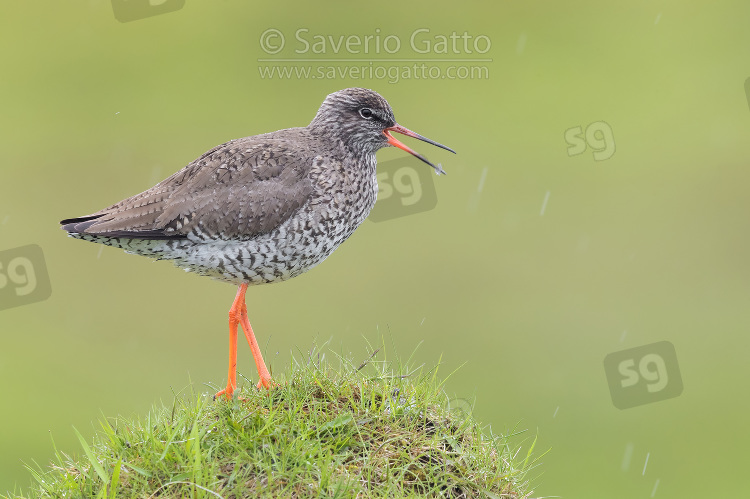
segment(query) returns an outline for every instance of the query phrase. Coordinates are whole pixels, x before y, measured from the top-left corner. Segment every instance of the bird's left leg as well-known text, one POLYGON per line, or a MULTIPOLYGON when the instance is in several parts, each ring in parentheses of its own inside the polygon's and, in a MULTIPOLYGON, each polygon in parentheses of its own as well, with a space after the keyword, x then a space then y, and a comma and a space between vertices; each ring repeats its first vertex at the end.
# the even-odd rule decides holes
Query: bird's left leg
POLYGON ((270 389, 274 384, 263 359, 262 354, 249 321, 245 299, 245 292, 247 288, 248 284, 243 284, 240 288, 242 305, 240 313, 240 323, 250 347, 258 372, 260 378, 256 388, 263 388, 270 389))

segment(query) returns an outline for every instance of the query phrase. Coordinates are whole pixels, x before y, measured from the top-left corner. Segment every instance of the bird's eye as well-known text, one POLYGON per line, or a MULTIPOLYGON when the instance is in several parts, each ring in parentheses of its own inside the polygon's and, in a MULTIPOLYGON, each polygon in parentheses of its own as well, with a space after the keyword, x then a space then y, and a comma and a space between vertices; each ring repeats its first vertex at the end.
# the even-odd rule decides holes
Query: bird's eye
POLYGON ((365 119, 371 119, 373 116, 373 112, 371 109, 367 108, 363 108, 359 110, 359 112, 360 116, 365 119))

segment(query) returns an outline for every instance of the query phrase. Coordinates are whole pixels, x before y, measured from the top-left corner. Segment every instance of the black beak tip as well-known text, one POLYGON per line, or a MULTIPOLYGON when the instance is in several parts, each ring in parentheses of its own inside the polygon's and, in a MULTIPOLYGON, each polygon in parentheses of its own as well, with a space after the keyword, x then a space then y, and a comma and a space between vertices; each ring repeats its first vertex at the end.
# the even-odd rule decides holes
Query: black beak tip
POLYGON ((433 168, 435 171, 437 175, 445 175, 447 174, 440 163, 436 165, 431 162, 424 156, 420 154, 415 154, 416 157, 433 168))
POLYGON ((457 154, 456 151, 449 147, 439 143, 433 141, 428 139, 424 141, 427 142, 433 145, 448 151, 454 154, 457 154))

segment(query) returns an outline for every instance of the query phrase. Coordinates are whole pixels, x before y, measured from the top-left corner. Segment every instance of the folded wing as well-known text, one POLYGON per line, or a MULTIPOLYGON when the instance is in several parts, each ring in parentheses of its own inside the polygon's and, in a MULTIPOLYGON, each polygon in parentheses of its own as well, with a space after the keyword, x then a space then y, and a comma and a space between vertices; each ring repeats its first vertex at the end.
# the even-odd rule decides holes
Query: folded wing
POLYGON ((307 175, 314 160, 290 145, 287 139, 276 138, 272 133, 227 142, 209 151, 175 174, 146 191, 88 216, 62 220, 63 229, 69 232, 96 236, 144 239, 163 239, 184 238, 191 234, 201 237, 228 239, 247 239, 272 231, 305 205, 312 191, 312 184, 307 175))

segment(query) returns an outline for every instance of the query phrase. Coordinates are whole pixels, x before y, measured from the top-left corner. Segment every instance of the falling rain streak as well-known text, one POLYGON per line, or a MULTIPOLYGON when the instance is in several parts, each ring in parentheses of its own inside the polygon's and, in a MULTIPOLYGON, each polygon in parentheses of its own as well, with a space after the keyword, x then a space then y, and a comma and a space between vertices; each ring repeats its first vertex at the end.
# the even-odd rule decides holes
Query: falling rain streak
POLYGON ((626 445, 621 466, 621 471, 625 472, 629 470, 632 457, 634 449, 634 445, 635 444, 631 443, 626 444, 626 445))
POLYGON ((474 212, 477 210, 481 193, 484 187, 485 182, 489 168, 484 166, 481 173, 476 192, 472 194, 469 200, 468 207, 468 212, 474 212))
POLYGON ((477 189, 477 193, 481 193, 484 185, 488 170, 488 167, 484 167, 482 171, 477 189))
POLYGON ((650 497, 654 497, 656 493, 656 491, 660 482, 660 479, 657 479, 652 490, 650 497))
POLYGON ((527 39, 527 35, 523 32, 519 37, 517 42, 516 51, 517 55, 521 55, 524 51, 527 39))
POLYGON ((549 198, 550 194, 550 191, 547 191, 540 211, 540 216, 544 216, 544 215, 549 198))

